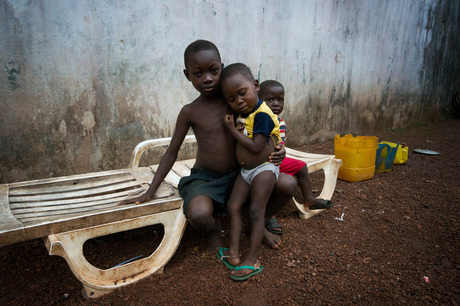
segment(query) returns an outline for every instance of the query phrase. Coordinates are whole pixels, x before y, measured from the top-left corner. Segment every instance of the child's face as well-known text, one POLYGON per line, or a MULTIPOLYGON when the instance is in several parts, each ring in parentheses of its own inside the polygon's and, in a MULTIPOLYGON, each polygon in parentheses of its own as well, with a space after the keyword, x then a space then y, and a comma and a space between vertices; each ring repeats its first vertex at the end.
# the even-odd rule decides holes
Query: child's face
POLYGON ((282 87, 278 86, 274 86, 264 90, 263 96, 260 97, 260 99, 266 102, 266 103, 273 112, 274 114, 278 115, 283 111, 284 107, 284 90, 282 87))
POLYGON ((258 101, 258 97, 257 93, 259 90, 259 84, 257 80, 250 81, 247 78, 240 74, 236 74, 226 79, 225 79, 221 85, 221 89, 224 97, 234 112, 244 114, 248 114, 252 112, 256 106, 258 101))
POLYGON ((191 54, 188 61, 186 69, 184 69, 184 73, 188 80, 192 82, 193 86, 197 90, 203 95, 209 96, 215 94, 219 89, 219 82, 222 69, 221 61, 218 53, 213 50, 203 50, 198 52, 191 54))

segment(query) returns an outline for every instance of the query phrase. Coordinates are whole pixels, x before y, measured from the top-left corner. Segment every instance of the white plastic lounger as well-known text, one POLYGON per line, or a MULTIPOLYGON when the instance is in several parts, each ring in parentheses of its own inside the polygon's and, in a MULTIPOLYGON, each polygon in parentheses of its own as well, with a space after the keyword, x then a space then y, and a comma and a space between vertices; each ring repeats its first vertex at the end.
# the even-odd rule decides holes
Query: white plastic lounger
MULTIPOLYGON (((153 274, 162 272, 166 264, 174 254, 179 244, 186 225, 186 219, 182 211, 182 200, 177 191, 177 185, 181 177, 188 175, 194 163, 194 159, 176 162, 157 192, 153 200, 139 205, 116 206, 122 199, 145 192, 155 173, 157 165, 146 167, 138 167, 141 156, 146 149, 170 144, 171 137, 142 142, 135 147, 128 169, 100 172, 37 180, 0 185, 0 246, 17 243, 36 238, 43 238, 50 255, 58 255, 64 257, 76 277, 82 282, 87 297, 95 298, 153 274), (155 252, 148 257, 144 258, 105 270, 97 268, 88 262, 83 253, 83 245, 88 239, 147 226, 162 223, 164 227, 164 237, 155 252)), ((336 183, 337 175, 341 162, 332 155, 309 154, 286 148, 288 156, 306 161, 310 172, 324 169, 325 181, 320 197, 326 199, 331 199, 336 183)), ((296 202, 301 218, 306 219, 320 212, 321 210, 309 211, 296 202)), ((194 135, 185 137, 184 143, 196 142, 194 135)))

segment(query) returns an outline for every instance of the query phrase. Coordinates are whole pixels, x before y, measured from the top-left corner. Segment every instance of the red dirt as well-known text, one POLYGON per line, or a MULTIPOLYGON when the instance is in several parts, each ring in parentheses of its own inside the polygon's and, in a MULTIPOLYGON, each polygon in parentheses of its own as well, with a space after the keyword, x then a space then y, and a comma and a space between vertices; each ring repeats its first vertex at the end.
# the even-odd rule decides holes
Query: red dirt
MULTIPOLYGON (((415 126, 399 131, 386 131, 377 134, 379 141, 407 142, 410 150, 408 164, 395 165, 390 173, 375 174, 373 179, 360 182, 338 181, 333 200, 336 206, 308 220, 299 220, 296 207, 289 203, 278 215, 285 231, 281 248, 275 251, 263 246, 260 251, 260 258, 264 271, 249 281, 236 283, 229 278, 229 271, 211 254, 205 252, 206 245, 200 234, 188 226, 177 251, 165 268, 164 274, 152 276, 135 284, 124 287, 98 299, 85 300, 82 296, 80 282, 74 277, 64 259, 57 256, 49 256, 43 243, 39 239, 0 248, 0 305, 45 305, 55 304, 78 305, 227 304, 315 304, 346 305, 354 303, 366 305, 385 304, 435 304, 460 305, 459 271, 460 267, 460 176, 460 120, 452 120, 441 123, 415 126), (411 151, 416 148, 429 149, 440 152, 438 156, 417 154, 411 151), (343 215, 343 222, 337 219, 343 215)), ((162 228, 156 227, 87 242, 85 252, 94 264, 106 268, 136 256, 150 254, 160 239, 162 228)), ((305 146, 299 149, 314 153, 334 154, 333 140, 325 143, 305 146)), ((224 242, 228 241, 228 220, 222 216, 224 223, 224 242)), ((319 178, 315 174, 312 178, 315 189, 319 189, 319 178)))

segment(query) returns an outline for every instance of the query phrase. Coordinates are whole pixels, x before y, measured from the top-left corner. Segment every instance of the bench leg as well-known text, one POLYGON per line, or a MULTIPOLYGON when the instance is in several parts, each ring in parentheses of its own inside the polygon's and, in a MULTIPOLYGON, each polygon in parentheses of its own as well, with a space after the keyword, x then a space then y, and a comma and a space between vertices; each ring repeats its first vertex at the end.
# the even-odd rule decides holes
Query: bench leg
POLYGON ((161 273, 165 264, 169 261, 177 249, 186 225, 186 219, 181 208, 174 210, 140 217, 83 229, 51 235, 43 239, 50 255, 58 255, 65 258, 73 273, 82 283, 87 296, 91 298, 96 298, 108 293, 117 288, 137 281, 155 273, 161 273), (160 244, 153 254, 146 258, 131 262, 124 265, 104 270, 95 267, 88 262, 84 256, 83 251, 83 244, 89 239, 132 229, 139 228, 156 224, 164 224, 164 236, 160 244))
MULTIPOLYGON (((309 168, 309 173, 313 172, 320 169, 323 169, 325 177, 322 191, 318 198, 329 200, 332 198, 335 188, 339 169, 343 162, 339 159, 331 159, 325 166, 321 166, 317 169, 309 168)), ((310 210, 305 208, 303 204, 299 203, 293 198, 293 200, 299 210, 299 217, 302 219, 307 219, 323 211, 323 209, 319 210, 310 210)))

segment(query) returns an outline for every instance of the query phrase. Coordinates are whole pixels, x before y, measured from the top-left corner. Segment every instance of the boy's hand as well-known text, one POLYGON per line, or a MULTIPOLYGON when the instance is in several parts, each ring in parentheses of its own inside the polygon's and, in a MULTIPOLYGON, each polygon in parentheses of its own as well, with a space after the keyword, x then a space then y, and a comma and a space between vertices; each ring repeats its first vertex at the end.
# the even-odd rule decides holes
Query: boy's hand
POLYGON ((235 128, 235 125, 233 115, 227 115, 229 114, 225 115, 224 120, 224 124, 228 130, 235 128))
POLYGON ((138 205, 144 202, 151 200, 151 197, 145 194, 138 197, 127 199, 126 199, 122 201, 118 204, 115 206, 120 206, 133 203, 137 203, 135 204, 138 205))
POLYGON ((269 162, 273 163, 278 166, 279 165, 281 164, 286 155, 286 151, 283 145, 279 144, 275 147, 276 151, 272 152, 268 158, 269 160, 269 162))

